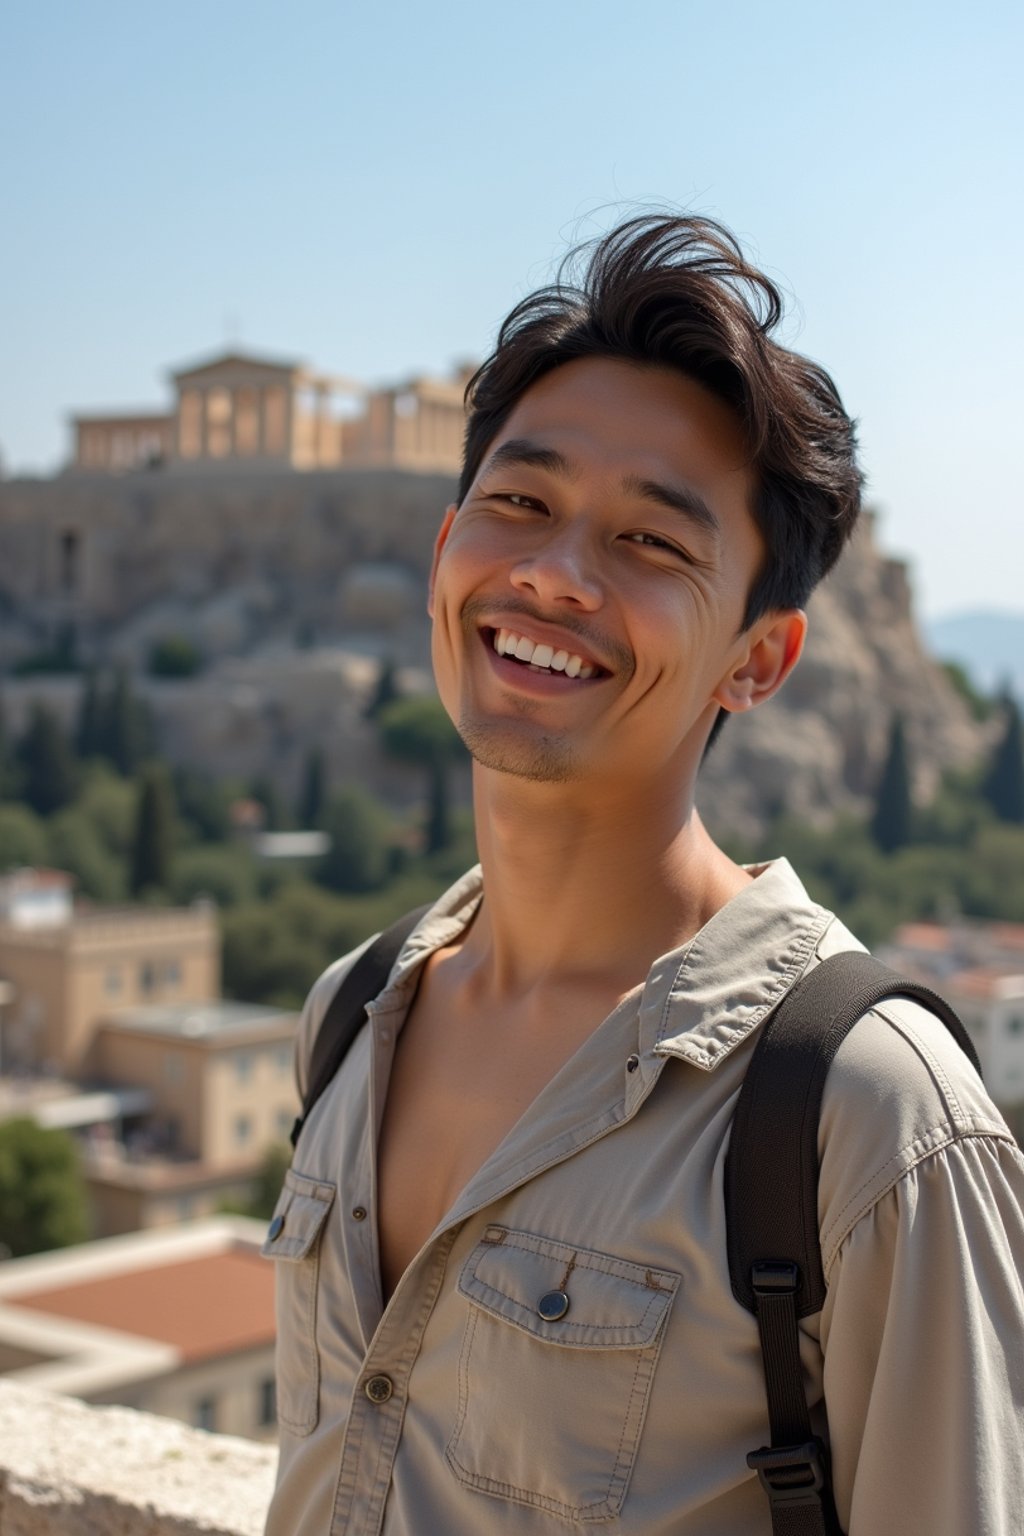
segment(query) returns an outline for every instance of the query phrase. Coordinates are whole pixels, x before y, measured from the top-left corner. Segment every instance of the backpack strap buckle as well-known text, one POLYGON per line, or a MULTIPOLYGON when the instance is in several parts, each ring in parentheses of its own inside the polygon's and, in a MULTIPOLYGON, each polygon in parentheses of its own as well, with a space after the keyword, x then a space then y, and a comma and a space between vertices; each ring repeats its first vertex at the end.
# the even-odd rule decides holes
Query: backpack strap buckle
POLYGON ((779 1447, 764 1447, 749 1453, 746 1458, 748 1466, 756 1472, 773 1510, 811 1505, 821 1508, 821 1496, 826 1484, 826 1466, 823 1442, 815 1437, 801 1444, 779 1447))

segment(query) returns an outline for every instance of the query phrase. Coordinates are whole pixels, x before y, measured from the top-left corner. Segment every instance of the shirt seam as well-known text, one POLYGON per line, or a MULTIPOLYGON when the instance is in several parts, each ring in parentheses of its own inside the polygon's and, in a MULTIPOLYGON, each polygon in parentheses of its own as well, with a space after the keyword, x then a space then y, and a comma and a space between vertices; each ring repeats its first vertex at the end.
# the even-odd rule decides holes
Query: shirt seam
POLYGON ((940 1123, 918 1136, 895 1153, 868 1178, 864 1180, 829 1225, 829 1234, 841 1228, 834 1239, 830 1236, 822 1239, 823 1271, 827 1281, 840 1251, 856 1225, 917 1168, 925 1161, 950 1147, 969 1140, 1001 1142, 1008 1145, 1010 1149, 1020 1155, 1014 1139, 1006 1128, 988 1122, 954 1129, 940 1123), (847 1219, 847 1214, 867 1189, 893 1167, 892 1175, 882 1187, 847 1219), (931 1139, 943 1132, 943 1139, 937 1142, 931 1139))

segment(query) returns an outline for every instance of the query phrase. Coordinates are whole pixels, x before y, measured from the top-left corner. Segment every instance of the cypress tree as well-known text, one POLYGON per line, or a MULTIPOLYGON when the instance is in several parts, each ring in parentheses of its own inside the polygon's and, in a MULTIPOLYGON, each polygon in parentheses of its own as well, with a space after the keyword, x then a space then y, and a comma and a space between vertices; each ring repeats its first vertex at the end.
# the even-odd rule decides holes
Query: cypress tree
POLYGON ((250 786, 251 797, 263 806, 265 814, 264 825, 265 830, 272 831, 280 830, 286 825, 287 815, 280 792, 274 782, 266 775, 259 775, 252 780, 250 786))
POLYGON ((62 808, 73 799, 77 786, 76 768, 66 735, 53 712, 41 703, 34 703, 25 733, 18 744, 17 755, 22 772, 25 800, 40 816, 46 816, 62 808))
POLYGON ((150 889, 162 890, 167 887, 170 875, 173 852, 174 818, 175 811, 171 783, 163 765, 151 762, 141 773, 138 784, 138 797, 131 857, 130 890, 135 897, 150 889))
POLYGON ((887 757, 879 783, 870 829, 874 841, 883 852, 890 853, 908 844, 911 840, 912 807, 909 770, 903 725, 900 717, 895 717, 891 725, 887 757))
POLYGON ((6 713, 2 695, 0 695, 0 800, 17 798, 17 781, 18 777, 11 743, 7 729, 6 713))
POLYGON ((1020 710, 1013 697, 1006 693, 1001 700, 1004 723, 1002 734, 995 748, 983 785, 985 797, 1000 821, 1017 824, 1024 824, 1024 745, 1020 710))
POLYGON ((388 657, 382 661, 374 692, 365 711, 365 718, 376 719, 387 706, 393 703, 402 696, 398 686, 394 658, 388 657))
POLYGON ((299 806, 299 826, 305 829, 315 829, 319 827, 323 818, 326 795, 326 772, 324 754, 319 748, 314 748, 307 755, 304 772, 302 790, 299 806))
POLYGON ((99 755, 102 750, 101 727, 101 700, 98 674, 95 668, 90 668, 81 691, 75 738, 76 751, 80 759, 85 760, 99 755))
POLYGON ((153 753, 155 742, 155 735, 148 709, 133 693, 127 672, 123 668, 118 670, 109 694, 99 707, 99 752, 108 758, 118 771, 127 778, 133 776, 144 759, 153 753))

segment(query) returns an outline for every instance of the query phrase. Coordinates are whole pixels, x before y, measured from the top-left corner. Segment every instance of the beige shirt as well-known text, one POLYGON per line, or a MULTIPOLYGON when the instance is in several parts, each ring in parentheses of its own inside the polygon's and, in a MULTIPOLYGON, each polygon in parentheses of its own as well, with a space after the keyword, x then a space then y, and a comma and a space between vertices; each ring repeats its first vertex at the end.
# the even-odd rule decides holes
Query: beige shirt
MULTIPOLYGON (((827 954, 859 945, 832 915, 811 901, 784 860, 768 866, 685 946, 654 963, 644 985, 603 1022, 530 1107, 444 1216, 383 1310, 377 1248, 375 1148, 396 1043, 424 956, 462 931, 482 895, 478 871, 463 877, 411 936, 349 1057, 304 1128, 265 1252, 277 1262, 280 1467, 267 1536, 551 1536, 571 1525, 637 1536, 769 1536, 768 1504, 744 1457, 769 1439, 756 1322, 731 1296, 724 1230, 723 1165, 732 1114, 759 1022, 805 970, 827 954), (564 1319, 545 1321, 538 1300, 563 1286, 572 1300, 564 1319)), ((850 1536, 1020 1536, 1024 1523, 1024 1163, 997 1111, 945 1027, 917 1005, 898 1000, 865 1015, 841 1047, 828 1077, 821 1120, 820 1234, 829 1295, 823 1312, 800 1325, 807 1389, 821 1430, 827 1406, 838 1514, 850 1536)), ((313 989, 300 1026, 299 1077, 302 1086, 314 1034, 351 955, 328 970, 313 989)))

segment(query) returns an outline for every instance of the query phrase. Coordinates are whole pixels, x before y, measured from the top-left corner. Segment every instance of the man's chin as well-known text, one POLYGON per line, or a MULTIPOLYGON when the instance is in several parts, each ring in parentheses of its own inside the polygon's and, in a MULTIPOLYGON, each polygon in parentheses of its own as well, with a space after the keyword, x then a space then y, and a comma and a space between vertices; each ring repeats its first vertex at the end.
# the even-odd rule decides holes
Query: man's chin
POLYGON ((482 767, 528 781, 554 783, 567 782, 577 777, 577 768, 571 748, 567 742, 550 736, 539 736, 527 741, 519 732, 505 732, 493 727, 463 720, 459 726, 459 733, 474 761, 482 767))

